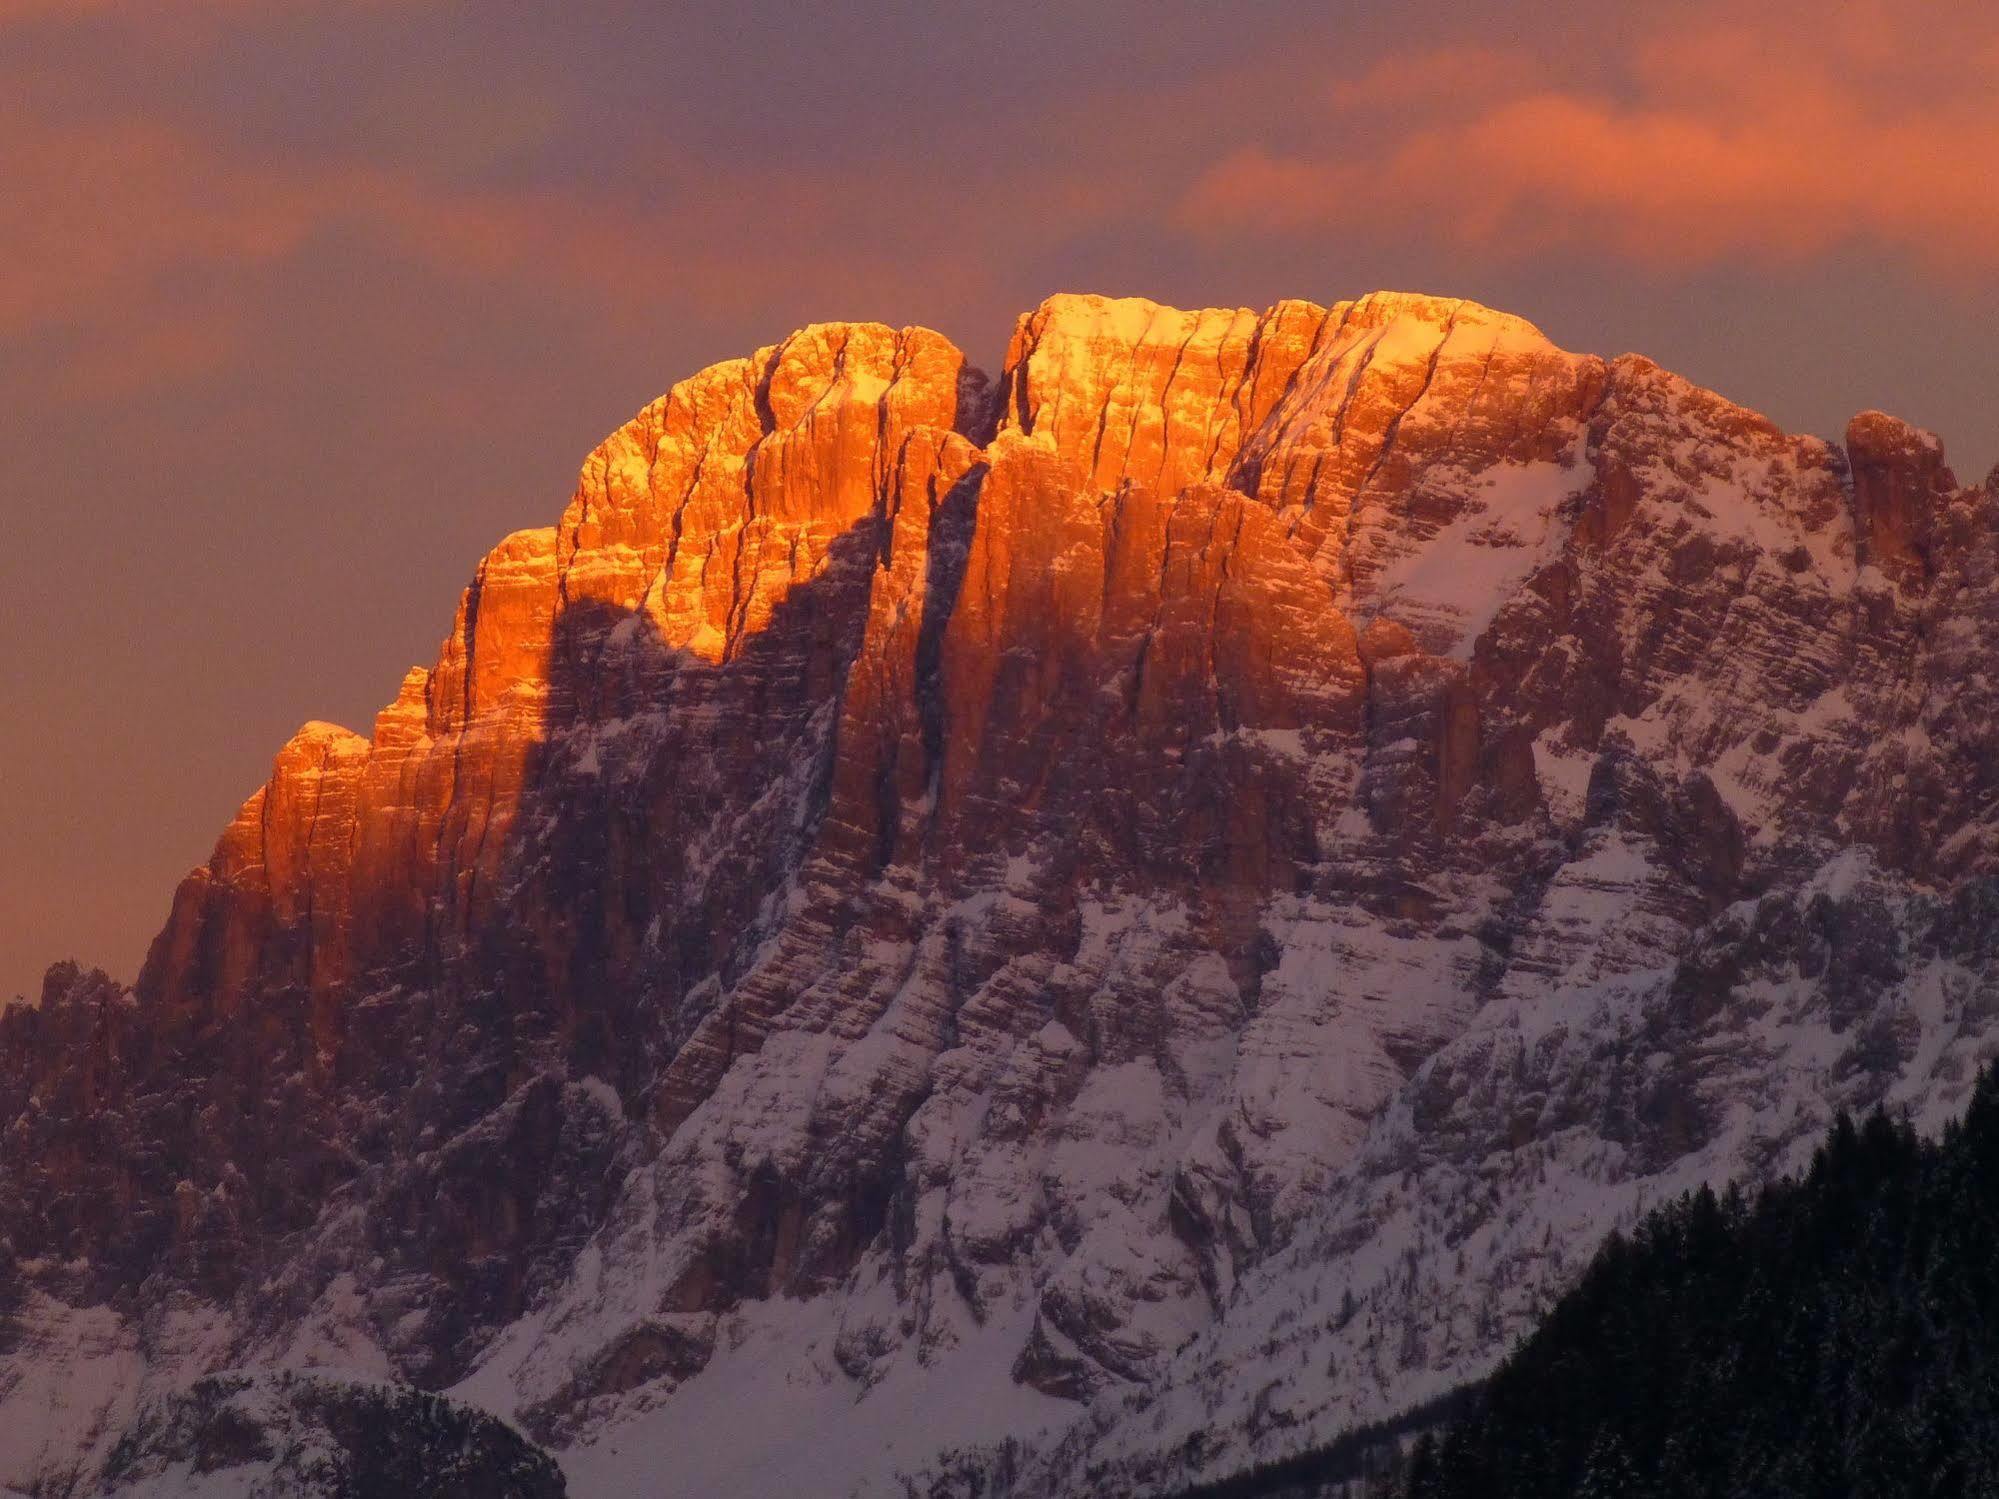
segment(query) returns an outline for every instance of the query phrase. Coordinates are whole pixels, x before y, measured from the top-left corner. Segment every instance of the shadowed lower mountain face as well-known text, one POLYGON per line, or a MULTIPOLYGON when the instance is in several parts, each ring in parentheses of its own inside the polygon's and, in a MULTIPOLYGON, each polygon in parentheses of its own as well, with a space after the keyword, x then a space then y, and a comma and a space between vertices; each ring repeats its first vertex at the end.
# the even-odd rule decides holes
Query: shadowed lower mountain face
POLYGON ((149 1401, 219 1368, 318 1364, 455 1391, 565 1451, 573 1494, 620 1493, 641 1470, 669 1493, 812 1478, 879 1488, 897 1468, 1048 1493, 1212 1476, 1400 1408, 1484 1367, 1620 1216, 1685 1181, 1785 1168, 1842 1102, 1949 1111, 1999 1032, 1999 491, 1958 487, 1932 437, 1872 412, 1841 446, 1794 436, 1637 358, 1581 357, 1476 304, 1386 293, 1255 314, 1059 296, 1023 319, 994 381, 928 330, 826 324, 682 382, 592 453, 558 526, 508 537, 480 565, 433 668, 412 670, 369 736, 308 724, 180 892, 133 996, 68 968, 0 1028, 0 1482, 62 1494, 149 1401))

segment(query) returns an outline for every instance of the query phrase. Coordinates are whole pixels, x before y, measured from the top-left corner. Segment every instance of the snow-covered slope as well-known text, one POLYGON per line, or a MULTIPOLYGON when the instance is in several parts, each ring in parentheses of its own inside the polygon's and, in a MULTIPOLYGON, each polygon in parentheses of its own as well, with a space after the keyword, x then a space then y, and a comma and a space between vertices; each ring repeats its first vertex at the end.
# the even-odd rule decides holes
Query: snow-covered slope
POLYGON ((1520 320, 1461 301, 1383 294, 1253 313, 1059 296, 1025 318, 993 383, 930 331, 827 324, 682 383, 597 450, 559 527, 511 536, 483 562, 433 668, 413 670, 369 737, 309 724, 179 896, 134 998, 70 970, 0 1029, 0 1414, 0 1481, 63 1493, 150 1401, 213 1369, 332 1367, 454 1391, 560 1450, 575 1493, 898 1492, 901 1479, 1043 1493, 1165 1485, 1287 1450, 1476 1373, 1613 1222, 1692 1179, 1780 1170, 1840 1101, 1948 1109, 1993 1041, 1999 493, 1956 485, 1933 438, 1870 412, 1836 445, 1794 436, 1639 359, 1570 355, 1520 320))

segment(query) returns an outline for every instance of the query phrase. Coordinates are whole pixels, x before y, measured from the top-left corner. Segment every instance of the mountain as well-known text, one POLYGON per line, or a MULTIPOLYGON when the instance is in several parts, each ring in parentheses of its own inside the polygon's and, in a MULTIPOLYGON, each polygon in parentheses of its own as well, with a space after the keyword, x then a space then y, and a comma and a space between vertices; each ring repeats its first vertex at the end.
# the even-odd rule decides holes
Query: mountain
POLYGON ((317 1368, 451 1392, 561 1453, 571 1492, 1147 1492, 1219 1477, 1401 1411, 1488 1369, 1616 1224, 1694 1183, 1795 1167, 1837 1109, 1886 1103, 1933 1122, 1960 1108, 1999 1031, 1999 486, 1959 487, 1932 436, 1869 412, 1836 444, 1796 436, 1639 358, 1568 354, 1524 321, 1465 302, 1380 292, 1349 303, 1198 312, 1064 295, 1022 318, 995 380, 929 330, 824 324, 679 384, 593 452, 558 526, 509 536, 480 563, 433 668, 412 670, 368 736, 307 724, 176 897, 133 993, 69 966, 0 1025, 0 1480, 42 1495, 84 1493, 139 1412, 215 1371, 317 1368))

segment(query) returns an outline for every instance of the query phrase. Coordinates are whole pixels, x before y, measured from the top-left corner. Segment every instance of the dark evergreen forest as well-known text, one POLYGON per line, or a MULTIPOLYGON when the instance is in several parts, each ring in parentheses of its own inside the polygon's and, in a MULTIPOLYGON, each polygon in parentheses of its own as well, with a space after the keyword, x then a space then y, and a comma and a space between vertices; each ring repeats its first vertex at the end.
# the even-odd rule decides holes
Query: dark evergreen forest
POLYGON ((1751 1193, 1702 1189, 1648 1215, 1630 1235, 1612 1235, 1584 1276, 1496 1372, 1401 1460, 1387 1458, 1397 1444, 1349 1439, 1199 1492, 1229 1499, 1367 1491, 1420 1499, 1789 1499, 1999 1496, 1999 1073, 1981 1077, 1966 1116, 1932 1143, 1881 1112, 1860 1123, 1842 1115, 1804 1174, 1751 1193))

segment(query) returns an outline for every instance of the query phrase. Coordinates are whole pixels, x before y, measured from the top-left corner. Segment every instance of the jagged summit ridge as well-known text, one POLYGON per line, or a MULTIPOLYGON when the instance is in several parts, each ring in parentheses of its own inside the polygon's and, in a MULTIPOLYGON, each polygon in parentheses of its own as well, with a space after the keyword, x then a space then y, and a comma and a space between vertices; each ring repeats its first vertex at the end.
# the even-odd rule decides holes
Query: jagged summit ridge
MULTIPOLYGON (((924 361, 956 366, 951 400, 934 386, 913 399, 930 403, 915 420, 956 431, 977 449, 981 434, 1032 437, 1043 423, 1064 450, 1063 404, 1082 408, 1098 488, 1141 482, 1132 465, 1150 463, 1150 487, 1172 491, 1207 478, 1279 503, 1290 497, 1283 484, 1263 485, 1261 455, 1280 432, 1239 463, 1238 452, 1259 433, 1203 421, 1198 435, 1172 432, 1172 403, 1201 401, 1218 372, 1221 402, 1267 420, 1269 388, 1295 380, 1308 355, 1333 342, 1290 416, 1342 425, 1348 402, 1328 395, 1332 386, 1414 363, 1434 379, 1433 366, 1477 355, 1483 372, 1501 351, 1569 360, 1525 319, 1464 299, 1379 290, 1329 308, 1301 300, 1281 302, 1261 313, 1242 308, 1181 311, 1144 298, 1058 292, 1021 318, 1003 368, 998 412, 983 397, 989 383, 940 333, 868 323, 811 324, 746 360, 725 361, 679 383, 593 452, 560 524, 509 535, 480 565, 473 592, 505 591, 510 569, 536 569, 553 553, 562 602, 616 599, 623 608, 660 607, 675 591, 679 531, 691 503, 720 494, 755 506, 759 499, 741 479, 752 441, 729 453, 728 422, 744 418, 743 403, 773 402, 768 419, 782 428, 816 407, 898 407, 924 361), (653 471, 663 464, 689 484, 669 510, 653 471), (1183 365, 1211 364, 1175 386, 1183 365), (645 586, 619 588, 628 567, 645 586), (718 459, 723 472, 705 471, 706 459, 718 459), (1106 457, 1106 441, 1124 445, 1106 457)), ((1934 453, 1940 490, 1955 488, 1935 437, 1882 412, 1865 412, 1850 425, 1846 439, 1857 464, 1934 453)), ((449 732, 490 702, 454 674, 446 680, 457 701, 433 707, 426 692, 426 726, 449 732)), ((495 645, 479 683, 520 683, 526 675, 495 645)), ((681 626, 713 649, 713 620, 681 626)), ((445 650, 470 656, 461 620, 445 650)), ((335 725, 307 724, 300 736, 321 740, 335 725)), ((1626 363, 1650 372, 1649 362, 1628 355, 1626 363)), ((394 712, 411 706, 407 684, 394 712)), ((1314 450, 1311 480, 1324 479, 1314 450)), ((520 644, 542 645, 530 631, 520 644)))
MULTIPOLYGON (((1104 489, 1131 479, 1132 444, 1162 443, 1168 448, 1150 474, 1151 488, 1176 489, 1198 476, 1233 482, 1253 475, 1230 471, 1238 446, 1252 433, 1204 423, 1198 443, 1185 432, 1168 444, 1169 413, 1156 432, 1114 431, 1154 406, 1202 400, 1217 369, 1227 398, 1259 418, 1268 416, 1268 400, 1324 340, 1350 338, 1333 352, 1361 351, 1359 370, 1332 358, 1325 373, 1355 376, 1372 364, 1429 363, 1454 331, 1523 353, 1555 351, 1529 322, 1470 301, 1403 292, 1377 292, 1327 308, 1303 301, 1280 302, 1260 315, 1246 308, 1179 311, 1142 298, 1059 293, 1020 319, 1000 382, 1020 398, 988 410, 985 378, 939 333, 867 323, 812 324, 745 360, 724 361, 682 381, 616 433, 587 460, 577 493, 557 527, 523 530, 503 540, 479 567, 473 593, 504 592, 511 573, 554 554, 562 601, 615 599, 627 609, 672 596, 679 529, 703 498, 760 503, 741 475, 757 437, 743 424, 759 402, 770 402, 769 421, 780 429, 822 406, 835 412, 876 402, 898 409, 905 397, 928 405, 909 419, 957 431, 974 444, 992 428, 1029 437, 1044 420, 1060 428, 1064 400, 1090 408, 1092 447, 1122 436, 1121 466, 1091 472, 1104 489), (1208 361, 1216 370, 1192 369, 1178 386, 1179 365, 1208 361), (1252 388, 1238 392, 1235 384, 1253 362, 1252 388), (943 387, 932 379, 947 364, 957 372, 943 387), (688 486, 667 504, 673 473, 688 486), (628 567, 644 587, 620 587, 628 567)), ((456 701, 426 707, 445 733, 487 704, 480 684, 523 680, 496 645, 477 684, 445 676, 456 701)), ((452 640, 445 649, 470 654, 471 643, 452 640)))
POLYGON ((12 1392, 0 1481, 52 1487, 151 1394, 225 1366, 328 1364, 459 1391, 609 1473, 616 1454, 670 1449, 689 1493, 742 1480, 726 1409, 797 1401, 882 1438, 869 1461, 909 1468, 935 1455, 880 1412, 950 1387, 932 1443, 974 1442, 1088 1414, 1049 1482, 1088 1488, 1076 1450, 1204 1472, 1478 1368, 1595 1231, 1647 1191, 1695 1172, 1769 1169, 1833 1101, 1875 1095, 1944 1107, 1999 1011, 1977 919, 1994 866, 1995 493, 1956 487, 1931 440, 1869 414, 1839 447, 1796 436, 1639 358, 1578 355, 1477 304, 1382 292, 1350 302, 1182 312, 1141 301, 1059 296, 1023 317, 993 381, 929 329, 826 323, 680 382, 592 452, 558 524, 509 536, 480 563, 432 667, 412 669, 368 737, 310 724, 180 891, 130 1006, 80 979, 0 1029, 0 1241, 22 1289, 7 1329, 37 1360, 12 1392), (1244 1382, 1233 1444, 1183 1448, 1201 1405, 1276 1339, 1305 1372, 1244 1382), (1356 1317, 1300 1321, 1336 1278, 1356 1317))

